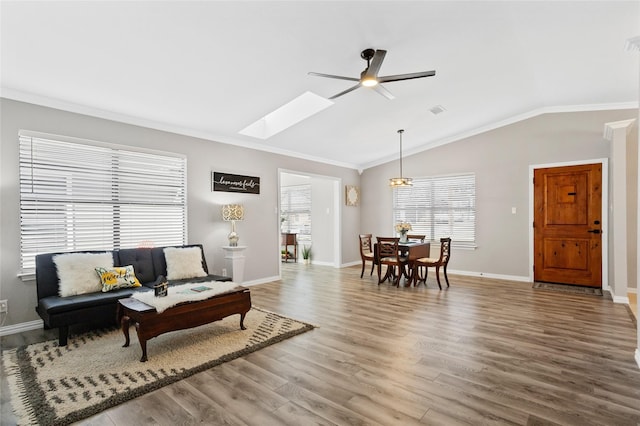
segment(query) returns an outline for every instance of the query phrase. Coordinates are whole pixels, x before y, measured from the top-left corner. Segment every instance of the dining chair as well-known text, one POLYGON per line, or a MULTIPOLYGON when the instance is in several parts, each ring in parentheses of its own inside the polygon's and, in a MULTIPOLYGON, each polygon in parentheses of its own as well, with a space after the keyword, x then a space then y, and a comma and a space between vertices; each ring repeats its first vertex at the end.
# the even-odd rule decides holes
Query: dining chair
POLYGON ((429 267, 435 267, 437 282, 440 289, 442 289, 439 272, 441 267, 443 267, 444 276, 448 287, 449 287, 449 283, 447 273, 447 267, 450 257, 451 238, 440 238, 441 243, 440 254, 439 258, 420 258, 415 260, 414 262, 412 274, 416 287, 420 282, 424 282, 426 287, 426 281, 429 267), (418 275, 419 270, 423 266, 425 269, 424 278, 418 275))
POLYGON ((376 259, 378 278, 378 285, 388 279, 393 281, 394 286, 399 286, 400 279, 403 275, 408 278, 406 267, 408 260, 407 256, 402 256, 399 249, 399 238, 395 237, 377 237, 376 259), (383 278, 381 272, 382 265, 386 265, 387 269, 383 278), (397 273, 396 272, 396 267, 398 268, 397 273))
POLYGON ((360 252, 362 263, 362 269, 360 278, 362 279, 365 268, 365 263, 370 260, 371 264, 371 268, 370 275, 372 275, 375 265, 375 260, 373 248, 372 243, 372 234, 359 234, 360 246, 360 252))
POLYGON ((408 241, 417 240, 420 242, 424 242, 426 235, 410 234, 408 234, 407 237, 408 241))

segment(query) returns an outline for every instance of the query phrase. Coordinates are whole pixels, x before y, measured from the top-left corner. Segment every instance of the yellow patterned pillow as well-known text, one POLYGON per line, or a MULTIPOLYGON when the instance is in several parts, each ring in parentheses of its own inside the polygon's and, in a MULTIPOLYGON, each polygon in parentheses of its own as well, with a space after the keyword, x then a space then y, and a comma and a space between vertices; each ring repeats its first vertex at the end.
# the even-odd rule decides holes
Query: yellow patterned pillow
POLYGON ((102 285, 102 292, 107 292, 115 289, 133 287, 140 287, 141 284, 135 275, 134 269, 132 265, 129 265, 121 267, 115 267, 112 269, 108 269, 99 267, 95 268, 97 273, 100 278, 102 285))

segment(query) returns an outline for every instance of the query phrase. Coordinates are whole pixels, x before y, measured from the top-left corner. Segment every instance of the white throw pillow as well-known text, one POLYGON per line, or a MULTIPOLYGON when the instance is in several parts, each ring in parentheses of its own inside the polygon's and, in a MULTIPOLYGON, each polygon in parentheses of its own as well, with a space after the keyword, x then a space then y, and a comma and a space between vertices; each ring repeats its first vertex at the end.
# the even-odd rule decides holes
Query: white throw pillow
POLYGON ((171 280, 184 279, 207 276, 207 274, 204 270, 202 264, 202 253, 200 247, 188 247, 182 248, 172 247, 168 247, 164 249, 165 258, 167 266, 167 279, 171 280))
POLYGON ((109 251, 104 253, 73 253, 56 255, 52 258, 56 266, 59 282, 59 295, 63 297, 101 291, 102 285, 99 277, 96 273, 95 268, 99 268, 113 269, 113 256, 109 251))

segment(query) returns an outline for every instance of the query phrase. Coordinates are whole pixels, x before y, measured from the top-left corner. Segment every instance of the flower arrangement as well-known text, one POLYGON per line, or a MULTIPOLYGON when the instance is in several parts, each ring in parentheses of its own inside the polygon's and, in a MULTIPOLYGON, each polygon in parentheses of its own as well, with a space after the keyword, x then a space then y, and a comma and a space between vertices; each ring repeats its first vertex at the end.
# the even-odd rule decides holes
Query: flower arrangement
POLYGON ((410 223, 406 222, 400 222, 395 225, 395 231, 399 233, 405 233, 413 229, 410 223))

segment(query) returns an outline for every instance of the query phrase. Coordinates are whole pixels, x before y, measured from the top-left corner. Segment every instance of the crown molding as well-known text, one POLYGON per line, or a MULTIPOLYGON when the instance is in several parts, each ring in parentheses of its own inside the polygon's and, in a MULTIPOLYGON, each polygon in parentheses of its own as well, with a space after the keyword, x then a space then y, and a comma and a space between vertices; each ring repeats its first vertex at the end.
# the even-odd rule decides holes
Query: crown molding
MULTIPOLYGON (((404 156, 406 157, 457 141, 490 131, 545 114, 556 113, 580 112, 612 110, 638 109, 640 103, 636 101, 631 102, 602 104, 588 104, 557 106, 539 108, 479 127, 444 138, 426 143, 419 147, 406 150, 404 156)), ((397 157, 390 156, 376 161, 361 165, 362 169, 366 169, 397 160, 397 157)))
POLYGON ((605 123, 604 128, 604 138, 609 141, 613 141, 614 135, 616 130, 622 129, 626 129, 626 134, 628 134, 637 120, 635 119, 631 119, 627 120, 621 120, 621 121, 605 123))
POLYGON ((320 163, 357 170, 360 165, 353 163, 333 161, 322 158, 282 149, 272 147, 259 143, 240 140, 206 132, 163 123, 134 116, 123 114, 82 105, 8 88, 2 87, 0 91, 0 98, 4 98, 79 114, 118 122, 182 135, 224 144, 236 146, 320 163))
MULTIPOLYGON (((262 144, 231 138, 196 130, 168 124, 133 116, 108 111, 8 88, 0 87, 0 97, 13 100, 118 122, 187 136, 219 143, 226 144, 319 163, 356 170, 360 173, 369 168, 396 160, 395 156, 389 156, 367 163, 357 163, 339 162, 282 149, 276 148, 262 144)), ((638 109, 639 101, 618 103, 572 105, 545 107, 536 109, 444 138, 433 141, 428 141, 419 147, 406 150, 405 157, 496 129, 547 113, 555 113, 627 109, 638 109)), ((640 44, 640 37, 636 38, 640 44)))

